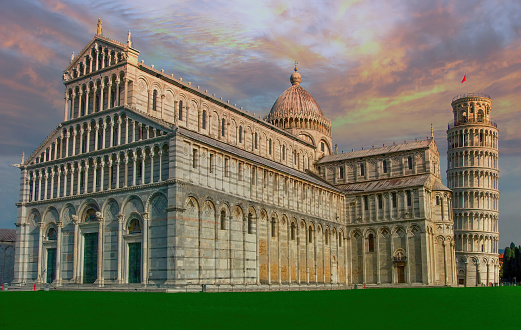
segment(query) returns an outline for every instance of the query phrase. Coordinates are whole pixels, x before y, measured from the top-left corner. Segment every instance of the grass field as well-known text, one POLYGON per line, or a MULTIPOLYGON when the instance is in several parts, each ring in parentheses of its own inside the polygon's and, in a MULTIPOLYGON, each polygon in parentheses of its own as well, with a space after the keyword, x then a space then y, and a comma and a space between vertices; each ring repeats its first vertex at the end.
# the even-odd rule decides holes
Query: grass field
POLYGON ((211 328, 245 329, 302 328, 322 329, 326 328, 437 329, 521 329, 521 287, 492 287, 488 288, 421 288, 291 292, 247 293, 145 293, 40 291, 34 292, 0 292, 0 329, 27 329, 31 328, 76 329, 80 328, 109 329, 150 329, 166 327, 172 329, 211 328))

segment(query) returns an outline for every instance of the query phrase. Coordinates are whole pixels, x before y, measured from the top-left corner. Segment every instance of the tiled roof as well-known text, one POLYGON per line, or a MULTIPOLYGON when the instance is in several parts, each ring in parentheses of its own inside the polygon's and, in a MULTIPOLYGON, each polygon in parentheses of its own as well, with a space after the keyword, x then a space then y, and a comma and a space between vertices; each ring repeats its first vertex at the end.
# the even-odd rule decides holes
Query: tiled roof
POLYGON ((436 180, 433 186, 432 190, 437 191, 452 191, 452 190, 444 185, 441 181, 437 180, 436 180))
POLYGON ((237 156, 279 171, 286 173, 291 176, 299 178, 303 180, 337 192, 342 192, 334 186, 312 175, 296 170, 292 168, 259 156, 222 142, 186 129, 179 126, 178 131, 182 135, 228 152, 237 156))
POLYGON ((429 174, 424 174, 422 175, 411 176, 396 178, 386 179, 370 181, 348 184, 338 185, 337 187, 346 193, 357 193, 388 190, 405 188, 408 187, 421 186, 425 184, 429 178, 429 174))
POLYGON ((16 242, 16 230, 14 229, 0 229, 0 242, 16 242))
POLYGON ((428 140, 417 141, 413 142, 395 145, 376 148, 367 149, 344 153, 336 154, 325 156, 318 161, 318 164, 345 160, 364 157, 391 153, 404 151, 408 151, 418 149, 428 148, 432 140, 428 138, 428 140))

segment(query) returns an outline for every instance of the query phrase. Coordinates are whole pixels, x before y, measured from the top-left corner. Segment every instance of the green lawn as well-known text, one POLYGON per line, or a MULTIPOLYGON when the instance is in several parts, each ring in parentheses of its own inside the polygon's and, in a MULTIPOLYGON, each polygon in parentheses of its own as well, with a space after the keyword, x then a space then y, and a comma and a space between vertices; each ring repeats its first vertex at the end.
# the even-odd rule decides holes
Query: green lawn
POLYGON ((319 329, 330 328, 434 329, 521 329, 521 287, 494 287, 490 288, 422 288, 292 292, 246 293, 144 293, 39 291, 35 292, 0 292, 0 329, 59 328, 77 329, 82 328, 143 329, 152 329, 167 326, 171 329, 188 328, 239 328, 243 329, 260 328, 310 328, 319 329))

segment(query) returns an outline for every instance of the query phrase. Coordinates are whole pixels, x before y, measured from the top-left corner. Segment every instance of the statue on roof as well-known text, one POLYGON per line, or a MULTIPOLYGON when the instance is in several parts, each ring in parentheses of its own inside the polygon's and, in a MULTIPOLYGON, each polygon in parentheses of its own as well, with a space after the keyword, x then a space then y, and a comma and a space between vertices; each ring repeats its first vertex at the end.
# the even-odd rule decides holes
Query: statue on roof
POLYGON ((102 33, 102 22, 101 18, 98 18, 97 31, 97 35, 101 35, 102 33))

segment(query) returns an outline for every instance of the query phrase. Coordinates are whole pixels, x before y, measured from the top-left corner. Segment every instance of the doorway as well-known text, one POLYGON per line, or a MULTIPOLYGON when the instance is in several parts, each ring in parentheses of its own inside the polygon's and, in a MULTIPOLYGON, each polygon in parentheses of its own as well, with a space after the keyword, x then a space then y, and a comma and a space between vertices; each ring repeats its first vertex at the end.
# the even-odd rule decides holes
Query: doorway
POLYGON ((397 266, 398 283, 405 283, 405 267, 404 265, 401 265, 397 266))
POLYGON ((47 249, 47 270, 46 283, 52 283, 56 278, 56 248, 50 248, 52 249, 47 249))
POLYGON ((128 283, 141 283, 141 243, 140 242, 136 243, 128 243, 129 252, 128 261, 129 264, 128 269, 128 283))
POLYGON ((83 284, 90 284, 94 283, 97 277, 98 250, 98 233, 90 233, 84 235, 84 255, 83 284))

